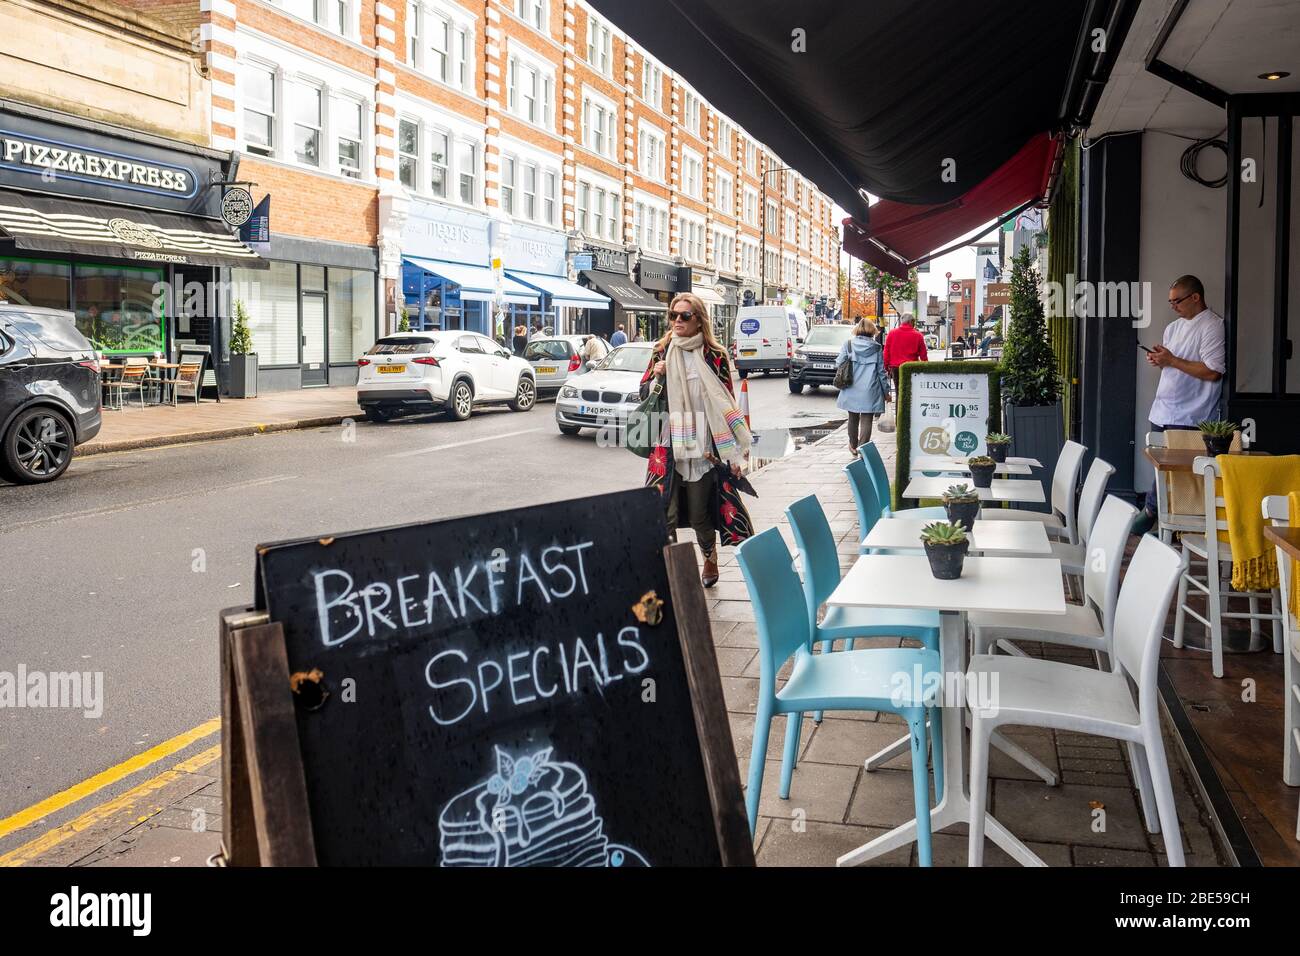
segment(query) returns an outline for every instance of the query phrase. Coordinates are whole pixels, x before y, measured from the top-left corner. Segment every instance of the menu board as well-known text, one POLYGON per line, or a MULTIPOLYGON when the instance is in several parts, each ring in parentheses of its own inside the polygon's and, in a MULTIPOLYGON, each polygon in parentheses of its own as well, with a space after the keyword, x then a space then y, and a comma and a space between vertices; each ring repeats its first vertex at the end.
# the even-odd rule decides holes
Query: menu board
POLYGON ((909 396, 910 431, 910 457, 922 455, 951 455, 961 457, 985 454, 990 407, 988 374, 919 371, 911 373, 909 396))
MULTIPOLYGON (((258 602, 283 633, 316 860, 322 865, 548 866, 647 867, 720 864, 719 837, 679 628, 663 548, 667 535, 658 494, 645 488, 528 508, 258 547, 258 602)), ((738 779, 727 805, 743 821, 738 779)))

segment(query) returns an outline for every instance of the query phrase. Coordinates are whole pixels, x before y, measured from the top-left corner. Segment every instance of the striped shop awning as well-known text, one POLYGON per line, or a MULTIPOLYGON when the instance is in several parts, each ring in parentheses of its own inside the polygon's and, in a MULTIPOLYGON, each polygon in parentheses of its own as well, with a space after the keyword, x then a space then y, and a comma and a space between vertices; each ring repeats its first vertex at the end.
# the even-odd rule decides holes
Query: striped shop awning
POLYGON ((55 197, 0 191, 0 251, 8 239, 20 250, 106 256, 150 263, 169 263, 181 265, 264 267, 268 264, 233 234, 224 223, 187 215, 123 207, 55 197))

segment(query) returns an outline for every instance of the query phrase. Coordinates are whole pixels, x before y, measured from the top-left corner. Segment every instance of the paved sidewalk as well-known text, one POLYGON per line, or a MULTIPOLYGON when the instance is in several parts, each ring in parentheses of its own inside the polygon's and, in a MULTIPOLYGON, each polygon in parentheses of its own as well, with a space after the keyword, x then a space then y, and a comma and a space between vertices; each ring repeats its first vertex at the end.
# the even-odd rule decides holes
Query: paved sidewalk
MULTIPOLYGON (((905 754, 872 774, 862 768, 865 757, 903 735, 902 724, 890 714, 828 714, 820 726, 807 719, 789 801, 778 799, 779 764, 784 732, 783 721, 772 729, 756 844, 760 866, 833 866, 837 857, 913 816, 909 760, 905 754)), ((992 753, 990 810, 1051 866, 1148 866, 1165 863, 1162 836, 1146 834, 1125 750, 1114 742, 1068 733, 1011 727, 1006 733, 1058 773, 1062 783, 1051 789, 996 750, 992 753), (1107 810, 1104 831, 1093 831, 1097 805, 1107 810)), ((33 865, 156 866, 202 865, 219 846, 221 824, 219 764, 213 737, 196 744, 178 766, 104 807, 0 860, 33 865)), ((842 470, 851 458, 841 429, 830 436, 762 469, 752 479, 760 497, 747 500, 758 529, 778 526, 794 550, 783 510, 797 498, 815 492, 828 513, 846 567, 856 558, 858 535, 855 507, 842 470)), ((758 685, 757 641, 752 607, 732 549, 721 556, 720 582, 709 594, 714 639, 742 780, 747 776, 758 685)), ((1207 821, 1171 739, 1167 744, 1188 865, 1221 865, 1207 821)), ((964 823, 934 836, 935 865, 964 866, 967 852, 964 823)), ((906 847, 873 861, 875 865, 916 865, 915 847, 906 847)), ((1066 649, 1051 656, 1090 666, 1088 653, 1066 649)), ((989 843, 986 865, 1010 865, 1009 857, 989 843)), ((892 469, 893 435, 877 435, 877 443, 892 469)), ((1042 655, 1041 646, 1024 645, 1028 653, 1042 655)))
POLYGON ((197 404, 179 398, 177 405, 149 405, 143 408, 126 401, 123 409, 104 409, 102 430, 93 440, 77 448, 77 456, 235 437, 256 433, 336 424, 346 418, 362 418, 354 386, 273 392, 253 399, 206 399, 197 404))

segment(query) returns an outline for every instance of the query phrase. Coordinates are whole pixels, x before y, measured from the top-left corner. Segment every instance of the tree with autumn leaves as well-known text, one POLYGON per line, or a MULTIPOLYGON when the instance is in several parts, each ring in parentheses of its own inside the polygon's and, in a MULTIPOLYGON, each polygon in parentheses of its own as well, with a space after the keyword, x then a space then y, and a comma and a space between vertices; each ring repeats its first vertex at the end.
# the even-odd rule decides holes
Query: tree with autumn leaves
MULTIPOLYGON (((876 319, 877 290, 882 288, 884 292, 886 317, 900 313, 910 312, 914 308, 917 294, 917 271, 911 269, 908 280, 903 280, 889 273, 883 272, 868 264, 864 263, 852 272, 852 286, 849 292, 849 305, 844 315, 850 319, 855 315, 876 319)), ((843 308, 845 301, 845 287, 849 280, 849 273, 842 268, 839 272, 837 289, 839 305, 843 308)))

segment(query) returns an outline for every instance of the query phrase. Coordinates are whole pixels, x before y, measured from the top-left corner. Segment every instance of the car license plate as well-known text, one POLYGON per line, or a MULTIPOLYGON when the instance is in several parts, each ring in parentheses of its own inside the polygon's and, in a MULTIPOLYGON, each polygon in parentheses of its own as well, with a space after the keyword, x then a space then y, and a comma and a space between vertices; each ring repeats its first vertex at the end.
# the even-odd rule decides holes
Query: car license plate
POLYGON ((614 416, 616 411, 613 407, 600 405, 598 406, 593 406, 579 405, 579 414, 600 417, 607 417, 614 416))
POLYGON ((752 356, 757 354, 757 349, 742 349, 739 354, 746 356, 752 356))
POLYGON ((557 373, 557 367, 538 366, 535 370, 537 374, 549 375, 557 373))
POLYGON ((402 373, 407 370, 405 365, 377 365, 377 371, 382 374, 402 373))
POLYGON ((823 369, 828 370, 834 367, 832 363, 822 363, 814 363, 813 367, 817 369, 823 369))

